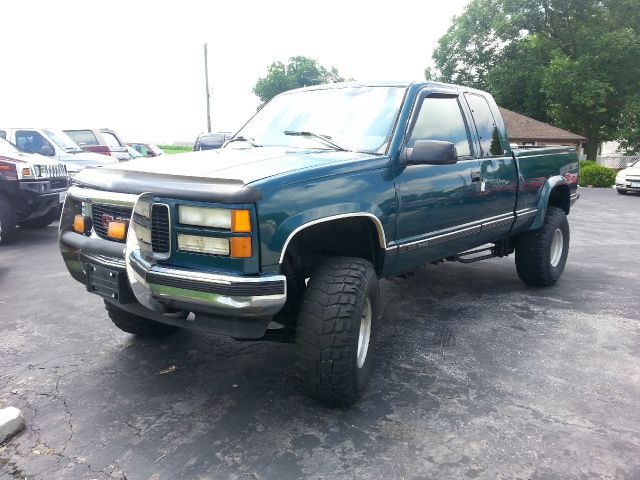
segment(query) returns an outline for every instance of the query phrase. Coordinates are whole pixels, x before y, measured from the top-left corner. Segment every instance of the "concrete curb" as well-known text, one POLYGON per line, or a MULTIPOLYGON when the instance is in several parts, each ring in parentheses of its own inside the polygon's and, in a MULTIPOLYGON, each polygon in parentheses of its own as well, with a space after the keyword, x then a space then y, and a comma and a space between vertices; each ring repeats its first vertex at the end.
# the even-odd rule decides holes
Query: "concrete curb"
POLYGON ((25 420, 20 410, 14 407, 8 407, 0 410, 0 443, 4 442, 7 439, 14 435, 25 427, 25 420))

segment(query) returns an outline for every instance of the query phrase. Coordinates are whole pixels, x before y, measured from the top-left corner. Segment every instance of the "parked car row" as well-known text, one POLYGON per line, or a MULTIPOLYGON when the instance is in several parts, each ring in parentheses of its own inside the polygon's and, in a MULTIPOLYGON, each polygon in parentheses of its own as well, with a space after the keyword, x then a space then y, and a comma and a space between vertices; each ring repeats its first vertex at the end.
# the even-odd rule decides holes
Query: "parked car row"
POLYGON ((44 227, 59 219, 61 208, 73 176, 86 167, 99 167, 110 166, 136 158, 160 156, 164 153, 156 144, 139 142, 128 144, 122 141, 115 131, 108 129, 81 129, 67 130, 25 127, 21 128, 0 128, 0 244, 8 242, 16 228, 37 228, 44 227))
POLYGON ((25 153, 39 154, 63 163, 70 175, 74 175, 83 168, 90 166, 102 166, 117 163, 117 159, 84 150, 76 143, 62 130, 49 128, 0 128, 0 137, 12 143, 25 153))

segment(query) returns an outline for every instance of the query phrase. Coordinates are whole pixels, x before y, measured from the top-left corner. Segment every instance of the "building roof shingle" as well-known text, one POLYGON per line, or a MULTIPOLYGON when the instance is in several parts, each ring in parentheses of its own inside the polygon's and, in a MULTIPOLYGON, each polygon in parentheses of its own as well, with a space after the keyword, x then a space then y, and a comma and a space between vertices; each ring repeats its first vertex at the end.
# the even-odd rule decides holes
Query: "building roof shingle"
POLYGON ((568 141, 575 142, 586 141, 587 138, 536 120, 521 114, 499 107, 499 109, 502 115, 510 140, 515 141, 568 141))

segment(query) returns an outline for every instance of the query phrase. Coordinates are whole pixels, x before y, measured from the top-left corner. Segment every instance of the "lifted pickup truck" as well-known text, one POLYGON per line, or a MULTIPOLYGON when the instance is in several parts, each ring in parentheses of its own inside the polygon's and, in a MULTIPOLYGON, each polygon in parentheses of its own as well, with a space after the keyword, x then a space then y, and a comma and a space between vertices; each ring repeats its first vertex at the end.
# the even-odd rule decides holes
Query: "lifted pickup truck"
POLYGON ((527 285, 552 286, 563 272, 569 248, 568 213, 577 196, 578 157, 572 148, 553 148, 512 151, 499 110, 490 94, 458 86, 424 82, 420 83, 338 84, 301 89, 281 94, 259 111, 222 149, 135 161, 112 167, 82 170, 75 178, 64 206, 60 228, 60 248, 69 272, 91 292, 103 296, 110 319, 124 331, 140 335, 166 334, 178 327, 228 335, 237 338, 291 341, 296 343, 296 378, 306 393, 330 404, 351 404, 363 390, 370 374, 381 314, 377 279, 399 275, 428 263, 449 260, 468 262, 490 257, 503 257, 515 251, 517 272, 527 285))
POLYGON ((70 180, 65 166, 61 163, 36 154, 30 154, 23 152, 7 141, 0 139, 0 245, 9 241, 17 225, 23 228, 41 228, 50 224, 59 218, 62 204, 66 196, 66 192, 70 184, 70 180))

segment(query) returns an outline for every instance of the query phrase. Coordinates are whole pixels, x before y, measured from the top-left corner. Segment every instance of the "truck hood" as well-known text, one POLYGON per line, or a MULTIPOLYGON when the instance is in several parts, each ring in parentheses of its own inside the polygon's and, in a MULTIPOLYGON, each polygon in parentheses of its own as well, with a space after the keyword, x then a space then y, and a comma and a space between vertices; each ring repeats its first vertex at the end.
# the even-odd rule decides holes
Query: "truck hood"
POLYGON ((0 156, 5 160, 7 160, 22 164, 22 167, 38 165, 42 165, 53 166, 60 165, 60 162, 54 159, 51 159, 45 156, 37 154, 18 152, 0 152, 0 156))
POLYGON ((164 155, 157 157, 136 159, 128 162, 106 167, 85 169, 78 173, 74 179, 75 184, 100 190, 132 194, 151 192, 163 197, 213 202, 232 203, 250 203, 261 199, 261 193, 250 184, 263 179, 296 171, 317 168, 330 164, 371 159, 371 154, 330 150, 309 150, 273 147, 260 147, 248 149, 231 149, 211 150, 181 154, 164 155))
POLYGON ((117 170, 143 172, 150 172, 168 175, 178 175, 214 179, 238 180, 246 185, 265 178, 302 169, 311 168, 336 162, 369 158, 368 154, 330 150, 280 148, 282 147, 261 147, 248 149, 220 149, 141 158, 107 168, 117 170))

